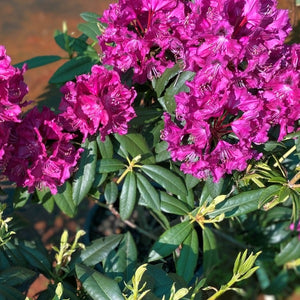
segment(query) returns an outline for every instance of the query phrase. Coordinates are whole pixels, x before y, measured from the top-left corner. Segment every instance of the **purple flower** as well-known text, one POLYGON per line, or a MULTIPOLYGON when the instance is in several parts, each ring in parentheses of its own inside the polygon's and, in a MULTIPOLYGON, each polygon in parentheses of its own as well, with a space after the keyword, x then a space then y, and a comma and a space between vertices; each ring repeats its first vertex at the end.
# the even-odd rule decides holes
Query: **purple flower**
POLYGON ((35 188, 42 189, 48 187, 53 195, 57 192, 57 187, 63 184, 66 180, 70 178, 72 172, 74 171, 82 149, 76 149, 72 142, 75 135, 63 132, 62 127, 58 124, 58 120, 57 116, 46 107, 40 113, 36 107, 28 113, 20 123, 16 123, 12 129, 8 142, 8 146, 12 148, 12 154, 10 158, 6 163, 5 169, 3 173, 12 181, 16 182, 18 186, 27 187, 29 192, 33 192, 35 188))
POLYGON ((61 121, 68 130, 73 131, 79 130, 83 135, 85 140, 87 136, 100 132, 101 140, 104 140, 106 135, 113 133, 126 134, 128 129, 128 122, 136 116, 132 105, 137 93, 133 88, 129 89, 121 84, 119 75, 114 71, 110 71, 101 66, 96 65, 91 69, 91 74, 78 76, 76 82, 68 82, 60 89, 64 95, 60 104, 59 108, 62 112, 59 117, 61 121))
POLYGON ((0 45, 0 122, 4 121, 8 121, 19 122, 19 116, 21 112, 21 107, 25 105, 21 103, 24 97, 28 92, 28 88, 23 79, 23 75, 26 69, 25 65, 21 70, 12 66, 10 57, 6 55, 6 51, 5 47, 0 45))

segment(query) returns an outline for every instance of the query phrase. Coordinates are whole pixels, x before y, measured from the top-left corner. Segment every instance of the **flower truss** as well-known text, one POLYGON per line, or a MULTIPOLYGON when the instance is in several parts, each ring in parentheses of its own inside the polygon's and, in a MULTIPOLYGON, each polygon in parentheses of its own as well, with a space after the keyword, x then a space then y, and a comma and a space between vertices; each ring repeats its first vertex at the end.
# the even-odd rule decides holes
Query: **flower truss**
POLYGON ((226 173, 230 174, 235 170, 241 171, 245 169, 249 160, 261 158, 261 154, 254 149, 255 145, 267 142, 270 138, 275 138, 279 141, 288 133, 295 130, 295 124, 300 115, 299 62, 299 45, 284 45, 284 41, 291 29, 288 19, 288 12, 276 8, 276 2, 271 0, 250 1, 230 0, 187 1, 179 0, 152 1, 138 0, 121 0, 105 12, 101 20, 109 25, 99 40, 103 52, 102 61, 113 66, 120 73, 133 69, 135 82, 141 83, 159 76, 167 69, 178 63, 182 69, 195 72, 194 80, 185 84, 189 87, 189 92, 182 92, 175 96, 177 108, 174 116, 165 113, 165 128, 161 137, 168 143, 172 159, 182 162, 180 170, 200 178, 207 178, 211 174, 216 182, 226 173), (271 137, 271 130, 277 133, 271 137))
POLYGON ((134 88, 128 89, 120 82, 120 78, 117 72, 108 70, 102 66, 94 65, 89 75, 84 74, 77 77, 76 83, 69 81, 60 89, 64 95, 59 107, 62 112, 60 117, 65 126, 70 128, 71 132, 79 130, 83 135, 84 139, 89 135, 93 135, 100 130, 101 140, 104 140, 106 135, 112 133, 127 134, 128 122, 135 117, 135 113, 132 104, 136 95, 134 88))

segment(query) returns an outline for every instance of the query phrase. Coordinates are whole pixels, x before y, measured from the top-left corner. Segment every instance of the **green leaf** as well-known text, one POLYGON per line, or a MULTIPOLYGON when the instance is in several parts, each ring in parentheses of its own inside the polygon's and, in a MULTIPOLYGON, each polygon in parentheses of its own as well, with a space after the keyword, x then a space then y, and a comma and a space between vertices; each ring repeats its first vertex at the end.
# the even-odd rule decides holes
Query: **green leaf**
POLYGON ((159 162, 164 161, 171 158, 170 153, 167 149, 168 147, 168 143, 164 141, 161 142, 155 145, 156 158, 155 156, 156 162, 159 162))
POLYGON ((154 261, 160 259, 169 255, 181 244, 190 233, 193 228, 193 226, 189 221, 185 221, 174 226, 164 232, 154 244, 151 249, 150 253, 148 257, 148 262, 154 261))
POLYGON ((7 285, 8 284, 0 284, 0 299, 3 300, 24 300, 24 295, 16 289, 7 285))
POLYGON ((223 213, 225 213, 225 217, 230 218, 228 217, 233 217, 248 213, 254 211, 258 209, 258 201, 264 189, 257 189, 259 190, 255 190, 243 192, 237 195, 227 199, 216 206, 215 212, 209 213, 209 218, 213 218, 223 213))
POLYGON ((204 274, 208 275, 215 265, 216 266, 218 263, 219 259, 216 240, 214 235, 212 231, 207 227, 206 226, 202 232, 203 240, 203 264, 204 274))
POLYGON ((82 146, 84 148, 84 152, 81 155, 77 172, 74 175, 72 185, 72 193, 73 201, 77 207, 80 203, 88 193, 92 186, 96 171, 97 155, 97 144, 95 140, 90 142, 87 138, 85 142, 82 146))
POLYGON ((213 181, 212 177, 209 177, 205 182, 204 188, 202 188, 206 191, 203 196, 201 194, 201 203, 206 200, 208 200, 208 202, 213 199, 220 195, 224 192, 224 180, 222 177, 217 183, 213 182, 213 181), (204 199, 205 198, 207 199, 204 199))
POLYGON ((15 209, 23 207, 27 202, 31 196, 31 195, 26 188, 18 187, 17 186, 14 190, 13 203, 15 209))
POLYGON ((96 171, 99 173, 108 173, 118 171, 124 168, 126 168, 125 167, 124 163, 117 159, 109 158, 104 158, 102 159, 97 161, 96 171))
POLYGON ((185 180, 187 188, 188 189, 193 189, 200 181, 200 179, 195 177, 190 174, 186 174, 186 178, 185 180))
POLYGON ((126 175, 124 183, 121 192, 119 202, 119 211, 121 219, 124 220, 128 219, 131 215, 135 206, 136 202, 136 180, 135 173, 131 171, 126 175))
POLYGON ((37 56, 33 58, 26 60, 14 65, 14 67, 19 68, 23 68, 21 67, 25 64, 27 65, 27 69, 31 69, 45 65, 55 62, 61 59, 62 59, 62 57, 54 55, 48 55, 46 56, 37 56))
POLYGON ((80 13, 80 17, 87 22, 91 22, 98 23, 100 18, 101 18, 101 15, 97 14, 93 12, 82 12, 84 13, 80 13))
POLYGON ((183 242, 182 248, 180 252, 180 255, 176 263, 176 273, 180 276, 184 278, 187 283, 192 279, 197 264, 199 248, 199 244, 198 237, 197 233, 195 229, 193 229, 183 242))
POLYGON ((76 273, 78 278, 82 284, 84 288, 92 299, 110 300, 114 299, 115 300, 124 300, 124 299, 117 283, 113 280, 105 276, 93 269, 83 265, 77 263, 76 267, 76 273))
POLYGON ((182 71, 182 69, 179 64, 175 64, 172 68, 169 68, 165 70, 161 77, 157 78, 159 79, 154 78, 152 81, 152 85, 157 94, 157 97, 160 97, 167 85, 170 80, 171 79, 175 76, 182 71))
POLYGON ((277 195, 278 195, 280 190, 282 186, 280 185, 272 185, 264 189, 259 198, 259 208, 260 208, 265 204, 270 201, 277 195))
POLYGON ((42 244, 37 243, 39 242, 19 241, 15 241, 17 247, 21 254, 25 259, 27 261, 31 268, 35 269, 35 268, 43 272, 46 276, 50 276, 52 267, 50 262, 49 260, 49 256, 42 244))
POLYGON ((275 258, 275 263, 280 266, 286 263, 294 260, 300 258, 300 245, 298 237, 294 237, 281 251, 275 258))
POLYGON ((74 217, 76 213, 76 209, 77 207, 73 200, 72 195, 72 187, 71 185, 67 180, 64 185, 56 188, 58 190, 57 194, 51 196, 53 197, 55 202, 62 212, 69 216, 70 217, 74 217))
POLYGON ((160 198, 161 202, 161 210, 164 212, 172 214, 179 215, 184 216, 182 215, 187 215, 189 211, 190 211, 188 206, 182 201, 174 197, 163 191, 159 191, 160 198))
POLYGON ((142 175, 138 173, 137 174, 137 186, 141 196, 143 204, 149 208, 156 210, 160 210, 160 201, 159 196, 156 190, 146 178, 142 175))
POLYGON ((109 136, 107 136, 105 137, 105 141, 101 141, 100 138, 100 136, 97 136, 97 142, 99 150, 101 154, 102 158, 113 158, 113 146, 109 136))
POLYGON ((141 168, 142 171, 153 180, 163 187, 167 191, 177 195, 187 196, 187 191, 185 186, 181 178, 169 170, 157 165, 143 165, 141 168))
POLYGON ((53 211, 55 202, 49 189, 40 190, 36 189, 36 194, 41 203, 46 210, 50 213, 53 211))
POLYGON ((96 62, 89 57, 85 56, 78 56, 68 61, 60 67, 57 70, 50 79, 48 83, 58 84, 62 84, 68 81, 75 79, 75 77, 82 74, 89 73, 91 70, 91 68, 96 62))
POLYGON ((184 71, 179 74, 174 83, 172 82, 170 86, 171 87, 168 87, 163 97, 159 97, 158 100, 164 109, 166 111, 171 114, 175 113, 176 105, 174 95, 177 95, 178 93, 183 91, 188 92, 189 88, 185 85, 186 81, 192 80, 196 73, 188 71, 184 71))
POLYGON ((116 261, 117 266, 115 266, 115 270, 116 270, 123 273, 125 282, 127 282, 131 279, 134 274, 136 265, 137 257, 137 249, 133 238, 129 231, 124 236, 118 248, 115 259, 116 261))
POLYGON ((142 156, 141 162, 145 164, 151 164, 155 163, 155 161, 154 157, 149 148, 144 137, 140 134, 134 133, 129 133, 125 135, 123 135, 115 134, 115 137, 122 146, 124 148, 128 151, 128 152, 133 158, 139 155, 143 155, 142 156))
POLYGON ((98 42, 98 38, 96 38, 102 34, 102 33, 99 28, 97 23, 94 23, 91 22, 87 23, 81 23, 77 25, 78 30, 79 30, 89 37, 90 38, 96 42, 98 42))
POLYGON ((80 262, 88 266, 93 266, 100 262, 102 262, 107 257, 109 253, 115 249, 119 244, 123 237, 122 235, 112 235, 107 237, 94 240, 91 245, 87 246, 84 250, 83 249, 80 255, 80 262))
POLYGON ((118 194, 118 188, 116 183, 112 181, 105 185, 104 195, 105 199, 108 204, 112 204, 117 200, 118 194))
POLYGON ((2 284, 6 284, 10 286, 15 286, 20 285, 29 280, 33 278, 36 274, 37 273, 33 271, 27 268, 26 268, 19 266, 10 266, 12 267, 6 269, 1 272, 0 273, 0 281, 2 284))

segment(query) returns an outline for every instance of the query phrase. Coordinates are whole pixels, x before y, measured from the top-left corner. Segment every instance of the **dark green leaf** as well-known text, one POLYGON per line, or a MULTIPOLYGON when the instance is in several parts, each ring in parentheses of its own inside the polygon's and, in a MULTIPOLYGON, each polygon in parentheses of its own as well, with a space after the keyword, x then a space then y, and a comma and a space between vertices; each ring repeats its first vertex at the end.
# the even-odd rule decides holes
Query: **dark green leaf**
POLYGON ((139 286, 143 286, 146 283, 145 290, 150 290, 148 294, 146 295, 145 299, 153 300, 162 299, 165 295, 167 300, 168 298, 169 300, 171 287, 174 282, 162 268, 162 264, 158 264, 154 265, 148 264, 147 267, 146 271, 142 277, 142 279, 139 286))
POLYGON ((115 137, 118 141, 128 152, 133 158, 139 155, 142 155, 141 163, 142 162, 146 164, 151 164, 155 163, 155 160, 147 144, 145 139, 141 134, 133 133, 129 133, 125 135, 120 135, 116 134, 115 137))
POLYGON ((202 232, 203 240, 203 264, 204 274, 208 275, 212 268, 217 265, 219 260, 217 248, 217 245, 215 237, 212 231, 207 227, 206 226, 202 232))
POLYGON ((78 278, 82 284, 84 288, 92 299, 110 300, 114 299, 115 300, 124 300, 124 299, 117 283, 113 280, 105 276, 93 269, 81 264, 77 264, 75 268, 76 268, 76 273, 78 278))
POLYGON ((24 300, 24 295, 21 293, 16 289, 7 285, 8 284, 0 284, 0 299, 3 300, 24 300))
POLYGON ((170 153, 167 149, 168 147, 168 143, 164 141, 157 144, 156 143, 155 152, 157 153, 155 157, 156 161, 157 162, 161 162, 170 159, 170 153))
POLYGON ((265 204, 270 201, 277 195, 278 195, 280 190, 282 186, 280 185, 272 185, 264 189, 259 198, 259 207, 261 207, 265 204))
POLYGON ((108 254, 118 246, 123 237, 122 235, 112 235, 107 237, 94 240, 91 245, 88 246, 81 252, 80 257, 80 261, 86 265, 89 266, 93 266, 100 262, 102 262, 108 255, 108 254))
POLYGON ((136 265, 137 257, 137 251, 135 243, 133 238, 129 231, 124 236, 120 244, 116 253, 116 255, 114 258, 115 263, 114 267, 114 271, 123 273, 125 282, 127 282, 131 279, 134 274, 136 265))
POLYGON ((157 97, 160 97, 167 85, 170 80, 171 79, 175 76, 182 71, 182 69, 178 63, 171 68, 166 69, 161 77, 157 78, 159 79, 154 78, 152 81, 152 83, 153 87, 157 94, 157 97))
POLYGON ((109 136, 106 136, 105 141, 102 141, 100 140, 100 136, 97 137, 97 142, 99 150, 101 154, 102 158, 112 158, 113 156, 113 146, 109 136))
POLYGON ((117 159, 109 158, 104 158, 102 159, 97 161, 96 171, 99 173, 108 173, 118 171, 124 168, 126 168, 125 167, 124 163, 117 159))
POLYGON ((181 178, 169 170, 157 165, 144 165, 141 169, 143 172, 153 180, 163 187, 167 191, 177 195, 187 196, 187 191, 185 186, 181 178))
POLYGON ((294 237, 281 251, 275 258, 275 263, 278 265, 282 265, 286 263, 297 259, 300 258, 300 245, 298 237, 294 237))
POLYGON ((31 195, 27 190, 26 188, 17 187, 14 191, 14 196, 13 200, 14 208, 20 208, 24 206, 27 202, 29 199, 31 195))
POLYGON ((6 284, 10 286, 15 286, 20 285, 29 280, 33 278, 36 274, 37 273, 33 271, 27 268, 26 268, 19 266, 13 266, 7 269, 0 272, 0 281, 2 284, 6 284))
POLYGON ((148 262, 154 261, 165 257, 171 254, 184 240, 190 233, 193 228, 193 226, 189 221, 185 221, 174 226, 164 232, 154 244, 151 249, 150 253, 148 257, 148 262))
POLYGON ((136 202, 136 179, 135 174, 134 172, 130 172, 126 175, 125 179, 121 192, 119 202, 119 210, 121 219, 124 220, 128 219, 131 215, 135 206, 136 202))
POLYGON ((61 59, 62 59, 62 57, 54 55, 50 55, 46 56, 39 56, 26 60, 15 65, 13 66, 17 68, 23 68, 21 67, 25 64, 27 65, 27 69, 31 69, 45 65, 52 63, 61 59))
POLYGON ((72 196, 72 187, 71 185, 67 180, 64 185, 57 188, 58 191, 57 194, 51 196, 53 197, 55 202, 62 212, 69 216, 70 217, 74 217, 76 213, 76 209, 77 207, 74 202, 72 196))
POLYGON ((15 241, 18 249, 22 255, 26 260, 30 266, 32 268, 36 268, 41 271, 48 277, 51 273, 52 266, 51 265, 48 254, 42 244, 38 244, 37 242, 21 241, 15 241))
POLYGON ((72 193, 73 201, 77 207, 80 203, 88 193, 92 186, 96 171, 97 155, 97 144, 95 140, 90 142, 87 138, 85 142, 82 146, 84 148, 84 152, 81 155, 77 171, 74 175, 72 185, 72 193))
POLYGON ((108 204, 112 204, 117 200, 118 194, 118 188, 115 182, 112 181, 105 185, 104 195, 105 199, 108 204))
POLYGON ((137 186, 141 196, 143 204, 149 208, 156 210, 160 210, 160 201, 159 196, 156 190, 146 178, 142 175, 138 173, 137 174, 137 186))
POLYGON ((168 113, 172 114, 175 112, 176 106, 174 95, 176 95, 180 92, 184 91, 189 92, 189 88, 185 85, 186 81, 192 80, 196 73, 188 71, 183 71, 185 72, 181 72, 175 80, 174 83, 171 83, 170 87, 168 87, 163 97, 158 98, 158 100, 162 106, 168 113))
POLYGON ((237 216, 248 213, 254 211, 258 209, 258 201, 264 189, 257 189, 259 190, 255 190, 244 192, 230 198, 229 198, 217 205, 215 211, 209 214, 209 217, 213 218, 223 213, 225 213, 225 217, 232 217, 237 216))
POLYGON ((36 194, 41 203, 46 210, 50 213, 53 211, 55 202, 49 189, 45 189, 41 190, 36 189, 36 194))
POLYGON ((99 22, 99 18, 101 18, 101 16, 100 15, 93 12, 84 12, 80 14, 81 18, 87 22, 92 22, 97 23, 99 22))
POLYGON ((199 248, 198 236, 196 231, 197 230, 193 229, 183 242, 182 248, 180 252, 180 255, 176 263, 176 273, 182 277, 184 278, 187 283, 192 279, 197 264, 199 248))
POLYGON ((200 206, 204 204, 205 201, 209 202, 223 193, 224 193, 224 187, 223 189, 224 183, 224 179, 222 178, 217 182, 213 182, 213 180, 210 176, 205 182, 200 198, 199 203, 200 206))
POLYGON ((186 178, 185 180, 187 188, 188 189, 192 189, 200 182, 199 178, 197 178, 193 176, 190 174, 186 174, 186 178))
POLYGON ((164 212, 177 215, 187 215, 189 211, 189 207, 182 201, 174 197, 163 191, 159 191, 160 198, 161 202, 161 210, 164 212))
POLYGON ((72 59, 68 61, 59 68, 57 70, 50 79, 49 83, 57 84, 61 84, 71 80, 75 79, 75 77, 82 74, 89 73, 91 70, 91 68, 96 62, 89 57, 84 56, 80 56, 72 59))

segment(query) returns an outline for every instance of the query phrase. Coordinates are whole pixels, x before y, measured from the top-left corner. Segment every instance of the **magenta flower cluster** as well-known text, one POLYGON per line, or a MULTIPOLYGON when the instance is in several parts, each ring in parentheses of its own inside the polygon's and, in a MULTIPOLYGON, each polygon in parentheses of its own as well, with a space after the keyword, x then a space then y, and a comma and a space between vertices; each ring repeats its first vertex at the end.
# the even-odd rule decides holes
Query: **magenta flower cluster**
POLYGON ((76 145, 83 141, 90 135, 100 132, 102 141, 111 132, 122 134, 127 133, 127 124, 136 114, 131 106, 137 93, 132 89, 128 89, 121 84, 119 75, 114 71, 110 71, 100 66, 95 65, 92 69, 91 74, 78 76, 76 82, 68 82, 62 87, 63 97, 60 105, 61 113, 57 115, 48 108, 44 108, 41 113, 36 107, 25 114, 21 114, 21 103, 28 89, 22 78, 25 68, 20 70, 12 66, 3 46, 0 46, 1 55, 0 66, 0 165, 2 173, 19 186, 27 188, 29 192, 39 189, 49 188, 52 194, 57 193, 57 187, 62 185, 72 176, 83 149, 76 145))
POLYGON ((175 116, 165 113, 165 128, 161 136, 168 144, 172 159, 182 162, 180 170, 200 178, 212 176, 216 182, 225 174, 237 170, 241 171, 245 169, 249 160, 261 157, 252 147, 256 144, 266 143, 270 138, 270 131, 278 132, 276 139, 280 141, 286 134, 295 130, 295 123, 300 118, 299 60, 300 49, 298 45, 288 46, 283 42, 291 30, 287 11, 277 9, 275 0, 197 0, 193 1, 177 0, 120 0, 118 4, 112 4, 101 20, 109 25, 99 40, 103 51, 102 58, 104 63, 111 64, 119 72, 125 72, 132 68, 135 81, 141 83, 158 76, 177 62, 183 69, 195 72, 194 80, 185 84, 189 87, 190 92, 182 92, 175 96, 177 106, 175 116))
POLYGON ((58 123, 58 118, 50 109, 45 107, 41 113, 37 108, 34 108, 26 114, 20 123, 15 123, 11 131, 9 140, 11 148, 11 156, 9 160, 6 164, 6 168, 4 172, 12 182, 16 182, 18 186, 27 187, 29 192, 33 192, 36 188, 41 189, 48 187, 53 195, 57 192, 57 186, 61 186, 71 175, 83 150, 82 148, 77 149, 71 142, 75 136, 72 134, 64 132, 62 127, 58 123))
POLYGON ((59 109, 63 112, 60 114, 61 122, 72 131, 80 131, 83 135, 85 140, 88 135, 93 135, 100 132, 100 136, 101 140, 105 140, 105 136, 112 133, 126 134, 128 129, 128 122, 136 116, 132 105, 136 95, 134 88, 128 89, 123 85, 117 72, 108 70, 102 66, 96 65, 92 67, 91 74, 86 74, 78 76, 76 82, 67 82, 60 90, 64 94, 59 109))

